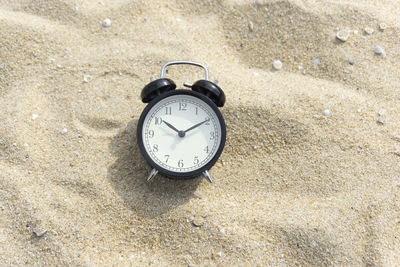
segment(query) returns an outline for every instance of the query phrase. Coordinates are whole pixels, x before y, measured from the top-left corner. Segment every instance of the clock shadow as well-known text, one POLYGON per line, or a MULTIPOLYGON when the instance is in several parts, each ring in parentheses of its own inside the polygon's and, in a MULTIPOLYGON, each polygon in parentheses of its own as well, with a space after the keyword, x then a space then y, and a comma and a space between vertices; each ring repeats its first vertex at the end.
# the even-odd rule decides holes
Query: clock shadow
POLYGON ((200 177, 182 180, 176 179, 171 179, 159 174, 150 182, 146 180, 151 170, 151 168, 142 156, 136 140, 136 134, 138 119, 129 123, 126 128, 114 136, 109 146, 109 150, 116 158, 114 163, 108 167, 108 177, 116 193, 123 199, 124 203, 138 215, 142 217, 154 218, 167 212, 187 202, 193 198, 200 198, 194 193, 199 184, 205 180, 200 177))

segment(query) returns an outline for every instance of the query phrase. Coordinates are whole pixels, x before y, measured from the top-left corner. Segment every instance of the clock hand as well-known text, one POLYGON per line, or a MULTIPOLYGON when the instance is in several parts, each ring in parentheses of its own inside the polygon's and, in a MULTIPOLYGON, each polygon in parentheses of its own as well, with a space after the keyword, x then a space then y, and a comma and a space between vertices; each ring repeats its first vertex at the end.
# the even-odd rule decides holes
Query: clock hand
POLYGON ((169 127, 175 131, 179 133, 179 130, 177 129, 172 125, 164 120, 162 121, 169 127))
POLYGON ((204 123, 208 122, 210 119, 209 118, 205 120, 187 129, 188 130, 182 131, 185 133, 196 128, 204 123))
POLYGON ((180 131, 172 125, 164 120, 162 121, 169 127, 178 133, 179 137, 183 137, 185 136, 185 132, 184 131, 180 131))

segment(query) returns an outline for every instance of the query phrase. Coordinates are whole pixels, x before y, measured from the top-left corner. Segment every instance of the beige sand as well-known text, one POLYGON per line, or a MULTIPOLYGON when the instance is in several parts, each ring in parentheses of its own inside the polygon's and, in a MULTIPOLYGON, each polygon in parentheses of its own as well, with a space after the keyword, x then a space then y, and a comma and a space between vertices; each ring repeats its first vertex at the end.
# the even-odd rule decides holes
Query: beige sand
MULTIPOLYGON (((297 265, 395 266, 400 264, 400 2, 396 0, 376 1, 321 1, 317 0, 265 1, 151 1, 73 0, 25 1, 0 0, 0 265, 46 264, 53 265, 144 265, 161 266, 214 265, 218 266, 297 265), (158 75, 162 63, 177 59, 198 61, 208 66, 213 80, 217 79, 227 95, 227 104, 222 110, 228 125, 227 145, 221 158, 210 172, 214 179, 213 185, 202 178, 186 181, 175 181, 158 176, 151 185, 145 181, 150 169, 140 155, 136 142, 136 123, 144 106, 138 96, 152 74, 158 75), (343 29, 351 30, 348 42, 342 43, 335 39, 336 32, 343 29), (284 63, 281 71, 273 71, 271 63, 278 58, 284 63), (375 55, 373 51, 378 44, 386 50, 386 58, 375 55), (377 123, 378 112, 384 108, 384 124, 377 123), (103 28, 101 24, 106 17, 112 20, 111 28, 103 28), (364 27, 373 27, 371 36, 364 33, 364 27), (383 22, 389 26, 382 32, 378 25, 383 22), (326 108, 332 113, 327 117, 321 114, 326 108), (84 82, 84 75, 90 75, 88 84, 84 82), (34 234, 46 231, 40 238, 34 234)), ((201 69, 170 67, 169 76, 180 84, 202 78, 201 69)))

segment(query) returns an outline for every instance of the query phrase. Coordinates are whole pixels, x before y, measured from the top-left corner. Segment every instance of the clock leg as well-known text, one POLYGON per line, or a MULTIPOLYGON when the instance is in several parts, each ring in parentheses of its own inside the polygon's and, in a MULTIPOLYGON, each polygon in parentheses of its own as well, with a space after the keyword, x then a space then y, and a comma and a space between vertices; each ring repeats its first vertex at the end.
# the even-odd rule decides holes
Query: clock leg
POLYGON ((149 182, 157 175, 158 171, 159 170, 153 169, 152 170, 150 173, 150 174, 147 179, 147 182, 149 182))
POLYGON ((208 171, 207 170, 203 172, 203 174, 207 179, 211 184, 213 182, 211 177, 208 171))

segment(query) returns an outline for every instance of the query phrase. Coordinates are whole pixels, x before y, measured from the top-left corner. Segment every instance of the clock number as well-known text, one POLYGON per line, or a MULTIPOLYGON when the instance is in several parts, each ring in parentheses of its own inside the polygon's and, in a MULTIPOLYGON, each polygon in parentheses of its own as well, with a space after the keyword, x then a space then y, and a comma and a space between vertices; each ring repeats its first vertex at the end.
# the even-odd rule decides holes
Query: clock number
POLYGON ((161 117, 155 117, 155 125, 161 125, 163 121, 161 117))
POLYGON ((211 140, 215 139, 215 132, 210 132, 210 140, 211 140))
POLYGON ((166 111, 165 109, 165 114, 167 115, 171 115, 171 107, 165 107, 166 111))
POLYGON ((184 166, 183 161, 182 159, 178 161, 178 167, 182 168, 184 166))
POLYGON ((196 113, 194 114, 198 115, 198 107, 195 108, 196 113))
POLYGON ((170 155, 164 155, 165 159, 165 163, 167 163, 169 159, 170 155))
POLYGON ((205 122, 206 120, 205 125, 210 125, 210 118, 206 117, 205 120, 205 122))
POLYGON ((194 159, 194 163, 196 166, 199 162, 199 160, 198 156, 195 156, 194 159))
POLYGON ((154 130, 149 130, 148 133, 149 138, 153 138, 154 136, 154 130))
POLYGON ((204 150, 208 155, 209 152, 209 147, 207 145, 206 148, 204 150))
POLYGON ((153 152, 158 152, 158 146, 159 145, 155 144, 153 146, 153 152))
POLYGON ((182 111, 186 111, 187 109, 187 103, 185 103, 179 102, 179 110, 182 111))

